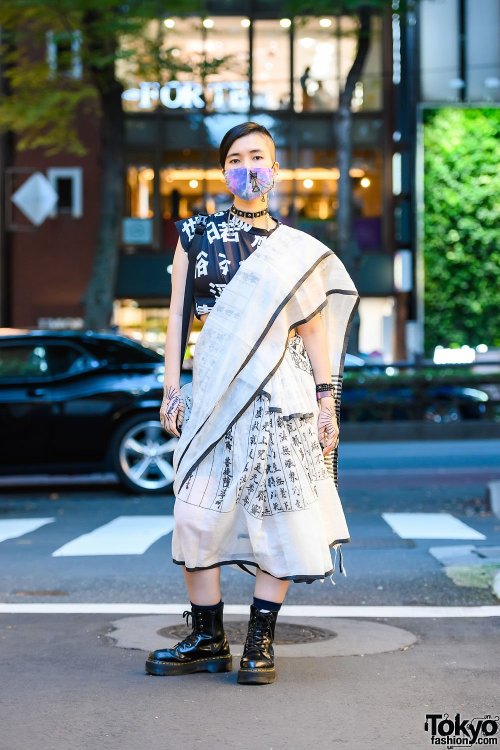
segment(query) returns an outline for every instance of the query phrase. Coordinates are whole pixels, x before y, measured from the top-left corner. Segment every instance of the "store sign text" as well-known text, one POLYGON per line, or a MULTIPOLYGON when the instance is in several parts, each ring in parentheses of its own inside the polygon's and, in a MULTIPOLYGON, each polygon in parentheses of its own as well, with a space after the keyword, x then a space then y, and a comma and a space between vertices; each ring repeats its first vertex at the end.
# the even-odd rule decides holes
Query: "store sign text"
POLYGON ((249 99, 248 82, 214 82, 206 84, 205 89, 207 101, 205 104, 202 85, 195 82, 186 82, 172 81, 162 85, 157 82, 141 82, 137 88, 129 88, 123 92, 122 97, 124 101, 136 103, 139 109, 150 110, 160 104, 169 109, 203 109, 207 104, 212 110, 221 112, 228 111, 248 111, 249 99))

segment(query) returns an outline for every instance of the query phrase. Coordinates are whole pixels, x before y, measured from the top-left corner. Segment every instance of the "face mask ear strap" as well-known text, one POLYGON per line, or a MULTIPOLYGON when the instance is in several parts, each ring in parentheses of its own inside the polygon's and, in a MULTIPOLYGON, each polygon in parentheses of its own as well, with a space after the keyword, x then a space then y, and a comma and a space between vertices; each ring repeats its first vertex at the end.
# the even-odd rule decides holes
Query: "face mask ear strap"
MULTIPOLYGON (((276 173, 273 173, 273 181, 272 185, 271 190, 275 187, 275 183, 276 173)), ((276 163, 276 158, 273 163, 272 167, 273 169, 276 163)))

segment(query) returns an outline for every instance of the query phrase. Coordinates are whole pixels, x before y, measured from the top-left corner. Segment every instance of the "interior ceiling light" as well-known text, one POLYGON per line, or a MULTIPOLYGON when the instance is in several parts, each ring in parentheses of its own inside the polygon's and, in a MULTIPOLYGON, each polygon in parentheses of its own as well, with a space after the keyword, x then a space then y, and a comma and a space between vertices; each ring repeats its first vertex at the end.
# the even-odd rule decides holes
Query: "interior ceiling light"
POLYGON ((175 20, 171 18, 168 18, 164 20, 164 23, 165 27, 170 28, 174 28, 175 26, 175 20))
POLYGON ((321 18, 319 22, 319 25, 323 28, 329 28, 332 24, 332 23, 331 19, 327 18, 321 18))
POLYGON ((244 18, 242 19, 241 19, 240 23, 242 27, 246 28, 250 27, 251 23, 250 19, 248 18, 244 18))
POLYGON ((206 29, 210 29, 214 27, 215 23, 213 19, 209 18, 205 18, 202 23, 203 23, 203 25, 206 29))
MULTIPOLYGON (((194 168, 178 169, 173 168, 161 171, 164 180, 176 182, 181 181, 188 182, 195 179, 199 181, 205 180, 225 183, 220 168, 211 168, 203 170, 194 168)), ((337 167, 329 168, 318 168, 290 169, 280 169, 279 183, 293 180, 302 181, 309 179, 316 181, 332 180, 336 182, 339 178, 339 171, 337 167)), ((361 169, 357 170, 351 168, 350 173, 350 177, 363 177, 365 172, 361 169), (354 170, 357 174, 352 174, 354 170)), ((188 153, 189 150, 182 151, 188 153)))
POLYGON ((283 28, 289 28, 291 25, 291 20, 288 18, 282 18, 280 21, 280 26, 283 28))

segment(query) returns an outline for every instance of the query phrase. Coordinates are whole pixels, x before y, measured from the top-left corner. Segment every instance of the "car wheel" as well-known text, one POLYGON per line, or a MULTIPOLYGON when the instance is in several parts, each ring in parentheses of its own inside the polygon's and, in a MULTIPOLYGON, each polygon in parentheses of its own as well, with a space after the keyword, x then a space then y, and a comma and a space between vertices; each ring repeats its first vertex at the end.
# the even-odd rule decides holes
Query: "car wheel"
POLYGON ((111 446, 111 460, 113 468, 116 472, 122 485, 128 490, 135 493, 148 494, 168 493, 172 488, 174 477, 174 471, 172 461, 173 452, 178 439, 164 431, 155 413, 149 412, 132 416, 122 423, 117 429, 112 439, 111 446))
POLYGON ((455 405, 447 403, 440 404, 438 403, 429 405, 425 410, 424 415, 424 420, 427 421, 437 423, 454 423, 462 420, 462 416, 459 410, 455 405))

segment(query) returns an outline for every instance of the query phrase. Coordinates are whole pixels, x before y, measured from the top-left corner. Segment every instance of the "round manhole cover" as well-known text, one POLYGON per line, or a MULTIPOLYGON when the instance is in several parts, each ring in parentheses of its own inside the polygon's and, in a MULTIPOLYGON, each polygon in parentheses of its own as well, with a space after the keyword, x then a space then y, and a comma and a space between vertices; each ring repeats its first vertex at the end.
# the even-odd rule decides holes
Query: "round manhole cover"
MULTIPOLYGON (((335 638, 337 634, 333 631, 307 625, 292 624, 278 621, 276 625, 274 644, 279 645, 286 645, 310 643, 335 638)), ((224 623, 224 629, 229 641, 235 643, 244 643, 246 639, 248 624, 248 620, 244 621, 228 621, 224 623)), ((184 625, 180 624, 163 628, 157 631, 158 635, 168 638, 182 640, 192 631, 184 625)))

